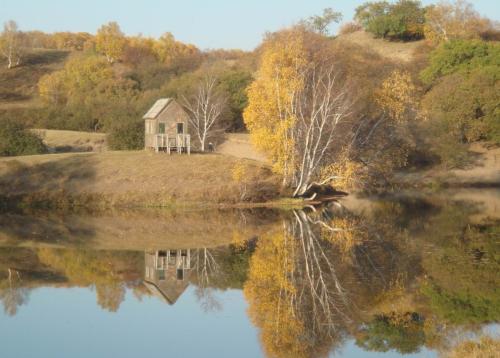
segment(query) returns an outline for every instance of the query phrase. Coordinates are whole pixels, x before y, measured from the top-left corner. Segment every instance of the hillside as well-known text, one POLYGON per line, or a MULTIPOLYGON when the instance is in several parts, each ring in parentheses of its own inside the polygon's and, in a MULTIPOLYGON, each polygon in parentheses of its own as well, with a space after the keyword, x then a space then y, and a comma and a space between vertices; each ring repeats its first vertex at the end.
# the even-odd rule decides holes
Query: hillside
POLYGON ((29 204, 48 201, 59 206, 71 205, 162 206, 168 206, 196 204, 234 204, 243 201, 261 202, 278 196, 277 182, 269 169, 258 162, 217 154, 168 155, 142 151, 130 151, 116 152, 110 151, 101 153, 72 153, 39 155, 8 158, 0 158, 0 196, 14 198, 25 201, 29 204), (232 175, 233 168, 239 163, 244 163, 247 174, 241 182, 234 182, 232 175), (246 193, 242 199, 242 190, 246 193))
POLYGON ((382 39, 377 39, 371 34, 364 31, 357 31, 352 33, 341 35, 336 37, 336 41, 352 43, 373 51, 384 57, 385 57, 395 62, 401 62, 405 63, 409 62, 414 58, 416 51, 424 42, 423 40, 418 41, 406 42, 387 41, 382 39))
MULTIPOLYGON (((4 66, 0 66, 0 110, 4 110, 33 107, 39 106, 37 88, 39 79, 44 75, 63 68, 65 63, 70 57, 78 52, 58 50, 37 49, 27 56, 21 66, 9 70, 4 66)), ((421 45, 422 41, 408 42, 391 42, 373 38, 372 35, 363 31, 358 31, 353 33, 341 35, 336 38, 336 41, 352 43, 372 50, 383 56, 395 61, 400 61, 407 62, 411 60, 416 48, 421 45)))
POLYGON ((70 55, 70 51, 52 50, 40 50, 34 50, 31 54, 26 56, 22 65, 8 70, 3 64, 0 68, 0 110, 6 110, 14 108, 25 108, 39 105, 38 98, 38 81, 44 75, 60 69, 63 67, 66 60, 70 55))

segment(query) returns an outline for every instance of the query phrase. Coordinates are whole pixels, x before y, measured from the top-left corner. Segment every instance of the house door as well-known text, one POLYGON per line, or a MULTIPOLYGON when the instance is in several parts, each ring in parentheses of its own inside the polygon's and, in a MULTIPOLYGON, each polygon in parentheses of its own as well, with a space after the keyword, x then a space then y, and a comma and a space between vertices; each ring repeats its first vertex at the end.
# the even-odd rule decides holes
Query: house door
POLYGON ((177 123, 177 134, 184 134, 184 123, 177 123))

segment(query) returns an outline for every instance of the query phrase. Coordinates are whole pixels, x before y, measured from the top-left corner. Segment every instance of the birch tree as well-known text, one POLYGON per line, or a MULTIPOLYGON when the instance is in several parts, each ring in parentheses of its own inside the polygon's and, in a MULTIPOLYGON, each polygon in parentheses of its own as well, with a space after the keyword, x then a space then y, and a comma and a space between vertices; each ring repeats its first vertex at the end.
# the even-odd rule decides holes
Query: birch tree
POLYGON ((472 4, 464 0, 457 0, 453 2, 442 1, 427 8, 425 16, 426 21, 424 27, 425 37, 435 43, 444 42, 459 38, 467 39, 474 38, 478 38, 481 32, 485 31, 492 28, 492 23, 487 19, 481 17, 479 13, 475 10, 472 4))
MULTIPOLYGON (((348 88, 338 80, 339 75, 336 71, 335 66, 330 64, 313 64, 303 75, 304 88, 295 95, 296 99, 293 104, 292 110, 296 118, 296 123, 294 127, 296 166, 294 173, 294 182, 295 188, 293 196, 304 195, 309 188, 313 185, 313 181, 325 163, 326 156, 334 144, 334 140, 338 138, 337 145, 343 142, 343 123, 347 120, 351 103, 348 93, 348 88)), ((327 181, 337 176, 333 174, 332 178, 326 178, 327 181)))
POLYGON ((304 32, 292 30, 277 33, 264 44, 264 50, 260 67, 255 80, 248 88, 248 105, 244 112, 244 122, 249 131, 253 144, 267 156, 273 165, 273 171, 283 177, 282 184, 285 187, 291 184, 293 175, 294 162, 293 147, 295 142, 293 129, 296 119, 293 109, 294 105, 294 96, 303 86, 301 74, 307 63, 307 52, 305 48, 304 32))
POLYGON ((22 57, 22 52, 23 48, 22 43, 21 33, 18 29, 18 26, 16 22, 12 20, 8 20, 4 25, 4 29, 0 37, 0 50, 2 55, 6 58, 7 62, 7 68, 10 69, 19 65, 20 65, 22 57))
POLYGON ((283 177, 283 186, 292 186, 294 197, 304 195, 314 183, 326 162, 334 160, 329 154, 333 147, 341 148, 346 139, 343 124, 347 122, 350 107, 349 90, 336 68, 328 51, 322 52, 325 45, 316 35, 295 30, 291 30, 279 35, 268 47, 263 55, 261 68, 254 83, 248 88, 249 103, 244 115, 245 122, 253 140, 257 147, 265 152, 273 164, 274 171, 283 177))
POLYGON ((121 57, 123 53, 126 43, 126 39, 117 22, 111 22, 101 26, 97 33, 96 38, 96 48, 98 52, 106 56, 108 63, 113 63, 121 57))
POLYGON ((196 92, 190 99, 184 97, 184 107, 186 108, 190 115, 189 121, 197 136, 200 143, 200 148, 203 153, 206 148, 206 142, 217 126, 220 121, 226 105, 224 98, 218 93, 216 88, 217 82, 217 77, 210 75, 206 75, 197 87, 196 92))

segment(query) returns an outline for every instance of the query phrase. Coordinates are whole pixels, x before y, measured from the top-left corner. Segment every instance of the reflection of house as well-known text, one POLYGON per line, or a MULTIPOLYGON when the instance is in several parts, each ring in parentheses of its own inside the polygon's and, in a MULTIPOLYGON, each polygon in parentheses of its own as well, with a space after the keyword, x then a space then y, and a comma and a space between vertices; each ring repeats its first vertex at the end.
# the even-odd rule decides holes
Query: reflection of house
POLYGON ((145 273, 144 284, 153 294, 163 299, 169 304, 174 304, 188 286, 188 280, 191 269, 191 254, 189 249, 185 250, 172 250, 150 251, 145 251, 145 273))

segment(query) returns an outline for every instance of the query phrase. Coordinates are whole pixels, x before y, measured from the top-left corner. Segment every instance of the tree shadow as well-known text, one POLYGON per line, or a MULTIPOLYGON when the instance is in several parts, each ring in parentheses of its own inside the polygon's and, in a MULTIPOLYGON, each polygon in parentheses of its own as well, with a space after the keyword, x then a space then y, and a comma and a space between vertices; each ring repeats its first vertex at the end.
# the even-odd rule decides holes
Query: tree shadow
POLYGON ((51 160, 37 164, 29 165, 14 159, 5 162, 6 169, 0 177, 0 194, 7 198, 17 196, 21 199, 29 195, 52 197, 56 194, 67 193, 78 193, 81 186, 95 180, 95 172, 93 160, 92 156, 80 155, 76 155, 56 160, 51 160))
POLYGON ((47 65, 62 62, 66 60, 70 53, 70 51, 57 50, 53 50, 47 51, 38 51, 27 54, 22 63, 27 66, 43 65, 47 65))

